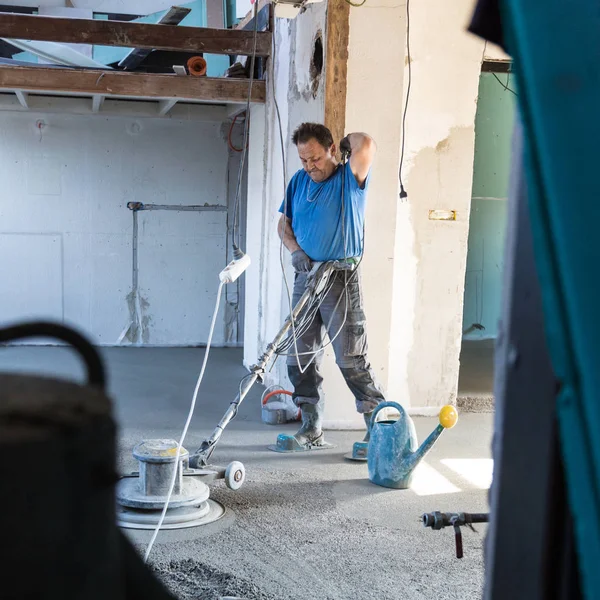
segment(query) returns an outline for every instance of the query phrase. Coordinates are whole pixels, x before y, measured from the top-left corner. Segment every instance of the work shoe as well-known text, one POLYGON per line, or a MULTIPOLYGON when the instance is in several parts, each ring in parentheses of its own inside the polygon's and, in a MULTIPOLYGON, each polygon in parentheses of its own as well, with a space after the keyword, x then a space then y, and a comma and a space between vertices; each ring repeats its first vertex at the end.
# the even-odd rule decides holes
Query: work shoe
POLYGON ((371 419, 373 412, 372 414, 372 411, 368 413, 363 413, 363 416, 367 429, 363 442, 369 442, 370 440, 370 435, 372 427, 371 419))
POLYGON ((304 403, 300 405, 302 420, 302 426, 294 436, 297 442, 302 446, 316 446, 324 444, 324 438, 322 430, 322 412, 323 414, 322 401, 316 404, 304 403))

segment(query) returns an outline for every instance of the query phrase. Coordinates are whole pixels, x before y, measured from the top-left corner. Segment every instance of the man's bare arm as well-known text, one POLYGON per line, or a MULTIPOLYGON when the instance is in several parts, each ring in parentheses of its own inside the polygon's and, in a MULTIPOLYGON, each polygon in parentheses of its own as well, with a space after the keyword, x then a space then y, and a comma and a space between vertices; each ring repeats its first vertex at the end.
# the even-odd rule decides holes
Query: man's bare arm
POLYGON ((311 269, 313 264, 310 258, 302 249, 297 242, 291 224, 291 220, 282 215, 278 225, 279 236, 283 239, 283 243, 290 252, 292 259, 292 264, 296 272, 303 272, 308 273, 311 269))
POLYGON ((279 237, 282 239, 285 246, 291 254, 292 253, 301 249, 299 245, 296 240, 291 224, 291 220, 282 214, 278 225, 278 229, 279 237))
POLYGON ((376 144, 372 137, 365 133, 354 132, 347 135, 340 145, 342 151, 345 140, 350 147, 350 167, 359 185, 362 186, 366 179, 376 154, 376 144))

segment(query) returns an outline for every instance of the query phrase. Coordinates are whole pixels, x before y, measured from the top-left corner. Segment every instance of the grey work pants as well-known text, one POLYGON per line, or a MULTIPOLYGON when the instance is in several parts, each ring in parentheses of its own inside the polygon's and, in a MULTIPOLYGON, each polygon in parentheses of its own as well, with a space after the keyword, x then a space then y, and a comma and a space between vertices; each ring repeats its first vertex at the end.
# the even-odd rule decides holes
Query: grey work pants
MULTIPOLYGON (((287 362, 288 376, 294 387, 293 401, 298 406, 304 403, 316 404, 323 398, 322 389, 323 378, 320 371, 323 354, 321 350, 325 331, 332 340, 332 344, 338 366, 348 386, 355 398, 357 411, 361 413, 369 413, 381 402, 385 399, 367 358, 367 341, 360 276, 357 272, 353 278, 351 272, 338 271, 334 274, 335 280, 332 288, 325 298, 310 328, 297 342, 297 350, 299 358, 295 355, 296 349, 293 345, 288 352, 287 362), (318 352, 315 356, 311 354, 302 354, 318 352), (304 370, 312 358, 312 363, 304 370), (302 368, 298 367, 298 360, 302 368)), ((293 305, 297 303, 305 290, 308 274, 296 272, 293 295, 293 305)))

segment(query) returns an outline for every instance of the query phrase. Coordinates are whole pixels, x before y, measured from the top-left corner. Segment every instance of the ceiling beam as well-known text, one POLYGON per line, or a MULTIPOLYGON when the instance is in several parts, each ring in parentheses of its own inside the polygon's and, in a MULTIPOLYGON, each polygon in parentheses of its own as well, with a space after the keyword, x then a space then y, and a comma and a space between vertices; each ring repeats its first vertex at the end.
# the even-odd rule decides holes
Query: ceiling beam
MULTIPOLYGON (((217 103, 246 103, 248 91, 248 81, 244 79, 198 77, 97 70, 85 69, 0 66, 0 89, 39 92, 80 94, 89 96, 130 97, 162 99, 173 99, 217 103)), ((266 81, 258 80, 253 83, 251 102, 264 103, 266 95, 266 81)))
MULTIPOLYGON (((0 38, 19 39, 65 43, 93 44, 133 48, 235 55, 251 55, 254 47, 254 31, 231 29, 218 29, 118 21, 37 16, 8 13, 1 13, 0 18, 0 38)), ((272 34, 268 32, 257 32, 256 51, 257 56, 270 56, 272 34)))
POLYGON ((28 109, 29 109, 28 98, 28 94, 20 90, 15 90, 15 93, 19 102, 23 108, 28 109))
MULTIPOLYGON (((152 51, 151 49, 146 49, 134 48, 119 63, 119 67, 129 70, 133 70, 139 66, 147 56, 149 56, 152 51)), ((190 8, 172 6, 161 18, 158 23, 161 25, 177 25, 191 12, 190 8)))
POLYGON ((507 73, 511 72, 513 69, 512 61, 508 60, 496 60, 484 59, 482 66, 482 72, 486 72, 507 73))
POLYGON ((159 108, 158 112, 159 116, 164 116, 174 107, 177 102, 177 99, 170 99, 166 100, 163 100, 159 101, 159 108))
POLYGON ((92 99, 92 112, 97 114, 100 110, 103 104, 104 100, 104 96, 100 95, 94 95, 92 99))

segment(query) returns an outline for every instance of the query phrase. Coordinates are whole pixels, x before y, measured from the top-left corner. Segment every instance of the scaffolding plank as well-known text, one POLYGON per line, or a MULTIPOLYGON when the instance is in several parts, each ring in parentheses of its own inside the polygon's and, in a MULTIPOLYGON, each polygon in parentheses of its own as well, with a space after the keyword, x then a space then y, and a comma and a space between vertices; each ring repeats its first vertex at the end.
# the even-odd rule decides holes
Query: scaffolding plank
MULTIPOLYGON (((4 13, 0 17, 0 38, 20 39, 66 43, 76 43, 171 51, 197 52, 233 55, 251 55, 254 47, 254 32, 235 29, 217 29, 132 22, 36 16, 4 13)), ((271 52, 271 32, 257 32, 256 47, 256 56, 269 56, 271 52)))
MULTIPOLYGON (((127 72, 74 69, 68 68, 62 69, 39 67, 17 67, 0 65, 0 89, 84 95, 141 98, 158 98, 163 99, 176 98, 181 101, 196 101, 216 103, 240 103, 247 101, 248 83, 246 79, 198 77, 127 72)), ((253 81, 251 101, 257 103, 265 103, 266 87, 264 81, 253 81)))

